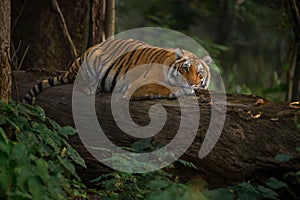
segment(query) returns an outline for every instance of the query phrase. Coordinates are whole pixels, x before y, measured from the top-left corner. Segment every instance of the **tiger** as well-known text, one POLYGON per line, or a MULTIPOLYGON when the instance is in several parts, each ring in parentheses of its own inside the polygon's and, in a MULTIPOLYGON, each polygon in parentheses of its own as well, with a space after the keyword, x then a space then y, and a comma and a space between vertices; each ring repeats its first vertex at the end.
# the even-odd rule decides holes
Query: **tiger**
MULTIPOLYGON (((113 40, 107 40, 99 44, 93 46, 86 50, 81 56, 74 60, 68 71, 61 75, 43 80, 34 86, 24 97, 23 102, 31 104, 33 99, 44 90, 47 88, 75 82, 76 78, 79 73, 83 75, 82 82, 85 88, 85 93, 91 94, 96 92, 91 89, 97 86, 96 93, 103 92, 112 92, 120 78, 124 76, 130 70, 141 65, 147 65, 147 69, 142 78, 149 76, 161 76, 162 81, 167 86, 181 88, 177 92, 173 92, 165 86, 152 83, 145 85, 137 89, 132 98, 135 99, 156 99, 161 98, 172 99, 184 95, 193 95, 195 90, 208 88, 210 81, 210 66, 212 62, 212 58, 207 54, 201 59, 192 53, 188 51, 177 48, 166 48, 154 46, 138 40, 130 39, 115 39, 113 40), (154 67, 155 64, 167 67, 167 70, 156 70, 161 68, 154 67)), ((129 90, 130 84, 122 89, 129 90)))

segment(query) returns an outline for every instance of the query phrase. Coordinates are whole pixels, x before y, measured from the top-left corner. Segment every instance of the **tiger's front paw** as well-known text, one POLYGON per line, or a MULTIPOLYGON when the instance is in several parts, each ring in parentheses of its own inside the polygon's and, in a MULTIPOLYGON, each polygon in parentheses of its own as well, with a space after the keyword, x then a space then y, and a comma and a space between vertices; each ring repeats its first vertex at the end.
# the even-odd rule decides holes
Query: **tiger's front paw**
POLYGON ((186 95, 194 95, 195 94, 195 90, 192 88, 186 88, 184 89, 183 89, 186 95))
POLYGON ((194 89, 192 88, 182 88, 176 91, 177 92, 173 92, 169 95, 169 99, 174 99, 179 97, 182 96, 194 95, 195 93, 194 89))
POLYGON ((168 99, 176 99, 177 97, 178 96, 174 93, 171 93, 168 97, 168 99))

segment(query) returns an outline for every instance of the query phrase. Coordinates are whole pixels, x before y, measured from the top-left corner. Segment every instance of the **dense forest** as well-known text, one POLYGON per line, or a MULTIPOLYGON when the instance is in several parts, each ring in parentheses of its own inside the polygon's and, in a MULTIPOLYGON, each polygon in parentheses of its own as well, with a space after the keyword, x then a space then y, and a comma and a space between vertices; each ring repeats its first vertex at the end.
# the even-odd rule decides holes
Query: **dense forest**
POLYGON ((120 12, 116 12, 116 25, 117 31, 122 31, 133 28, 143 26, 160 26, 184 32, 198 41, 211 53, 221 71, 228 92, 245 93, 253 93, 280 100, 289 99, 285 96, 288 86, 288 79, 292 79, 292 70, 294 63, 290 61, 296 51, 297 45, 296 39, 299 28, 299 22, 289 10, 289 1, 278 1, 274 0, 266 1, 247 0, 211 1, 161 1, 147 1, 141 5, 136 1, 121 1, 116 1, 116 9, 120 12))
MULTIPOLYGON (((295 88, 299 81, 293 80, 296 69, 295 61, 299 42, 297 38, 299 27, 299 22, 296 17, 298 13, 293 13, 293 2, 277 0, 263 1, 250 0, 242 1, 199 1, 195 0, 187 2, 179 0, 165 1, 148 1, 141 4, 137 1, 116 0, 115 5, 115 33, 139 27, 156 26, 168 28, 182 32, 198 41, 212 56, 221 72, 228 92, 241 93, 252 93, 278 100, 291 100, 293 86, 299 94, 299 86, 295 88)), ((21 69, 32 67, 42 68, 44 64, 54 69, 66 69, 72 61, 72 56, 58 49, 65 49, 62 35, 49 34, 49 31, 43 31, 51 28, 57 31, 61 31, 57 24, 57 19, 50 6, 45 2, 36 4, 40 11, 33 12, 30 6, 35 1, 31 1, 17 1, 12 6, 12 15, 13 19, 12 30, 13 47, 17 48, 21 41, 18 56, 20 61, 25 52, 27 52, 21 69), (47 48, 39 45, 46 44, 47 48), (56 61, 61 58, 65 61, 56 61), (50 48, 56 48, 55 52, 50 48)), ((66 1, 61 1, 61 9, 69 29, 70 35, 79 53, 83 52, 93 42, 88 42, 89 32, 87 14, 89 5, 79 1, 75 4, 69 5, 66 1), (70 8, 74 12, 69 12, 70 8)))
MULTIPOLYGON (((47 1, 29 0, 3 0, 0 6, 0 39, 1 43, 0 60, 0 199, 233 199, 300 199, 300 2, 296 0, 205 0, 151 0, 147 1, 133 0, 91 0, 85 1, 51 0, 47 1), (75 112, 73 106, 82 101, 73 96, 76 92, 72 84, 57 86, 44 91, 39 96, 33 98, 32 105, 20 102, 32 87, 40 81, 64 74, 71 64, 90 47, 126 31, 144 27, 157 27, 177 31, 203 46, 212 58, 214 62, 210 69, 212 74, 220 73, 223 83, 211 79, 209 90, 196 91, 194 99, 189 100, 189 108, 198 113, 192 117, 186 116, 181 107, 181 100, 165 99, 130 101, 129 106, 130 116, 137 125, 144 126, 151 125, 154 116, 161 114, 156 106, 153 113, 152 106, 158 104, 167 115, 164 126, 158 134, 149 138, 138 137, 138 131, 134 131, 135 136, 129 134, 120 127, 114 116, 113 109, 113 95, 101 93, 96 95, 94 101, 97 118, 109 140, 123 150, 135 154, 146 154, 164 149, 172 141, 183 122, 188 127, 198 126, 193 141, 183 154, 177 157, 174 152, 159 154, 151 154, 146 161, 131 163, 131 154, 122 155, 106 148, 86 145, 77 125, 75 112), (109 156, 108 161, 114 166, 126 166, 129 171, 120 171, 106 164, 107 160, 100 161, 91 151, 97 151, 109 156), (164 167, 157 167, 156 160, 175 159, 169 165, 158 163, 164 167), (209 143, 213 146, 208 147, 207 156, 200 157, 204 145, 209 143), (223 84, 227 93, 213 90, 223 84), (134 172, 134 169, 146 169, 147 173, 134 172)), ((172 47, 183 41, 171 40, 166 42, 172 47)), ((181 141, 189 138, 193 131, 187 130, 181 141)), ((31 94, 35 93, 42 86, 38 85, 31 90, 31 94)), ((162 35, 160 39, 167 40, 168 36, 162 35)), ((89 113, 83 117, 89 119, 89 113)))

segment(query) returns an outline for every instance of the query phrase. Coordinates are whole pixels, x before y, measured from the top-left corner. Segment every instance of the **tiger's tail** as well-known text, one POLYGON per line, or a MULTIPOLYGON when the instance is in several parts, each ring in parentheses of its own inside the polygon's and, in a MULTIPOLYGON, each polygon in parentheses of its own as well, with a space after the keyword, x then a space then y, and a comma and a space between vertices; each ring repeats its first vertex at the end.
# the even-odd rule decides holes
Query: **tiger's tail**
POLYGON ((69 72, 65 72, 67 73, 47 79, 46 79, 40 82, 31 88, 31 89, 25 96, 22 101, 24 103, 32 104, 33 98, 35 97, 43 91, 48 88, 53 87, 60 85, 71 83, 74 82, 70 79, 69 78, 69 72))

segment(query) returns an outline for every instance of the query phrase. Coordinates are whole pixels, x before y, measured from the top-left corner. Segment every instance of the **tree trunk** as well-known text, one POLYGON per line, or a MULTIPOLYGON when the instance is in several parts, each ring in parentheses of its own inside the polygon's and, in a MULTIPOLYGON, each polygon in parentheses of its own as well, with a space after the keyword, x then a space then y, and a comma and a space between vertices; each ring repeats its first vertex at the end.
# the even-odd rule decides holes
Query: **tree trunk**
POLYGON ((8 103, 11 97, 11 70, 9 61, 10 45, 10 0, 3 0, 2 2, 1 0, 0 11, 0 25, 1 23, 0 30, 0 99, 4 99, 8 103))
POLYGON ((114 35, 114 14, 115 16, 114 0, 91 0, 90 7, 91 5, 90 12, 90 27, 89 46, 91 46, 97 44, 114 35))
POLYGON ((296 0, 285 0, 285 4, 284 4, 288 17, 290 28, 293 33, 290 40, 290 45, 291 49, 289 59, 290 66, 287 83, 288 89, 287 87, 287 92, 286 97, 288 98, 287 100, 295 101, 300 99, 300 2, 296 0))
MULTIPOLYGON (((260 183, 270 176, 281 178, 287 171, 300 170, 300 166, 295 162, 277 162, 274 158, 276 154, 280 153, 293 155, 296 160, 300 158, 295 148, 300 146, 300 131, 298 127, 300 123, 300 107, 284 102, 272 102, 253 95, 227 94, 227 103, 221 102, 213 102, 220 108, 226 108, 226 118, 221 136, 212 151, 205 158, 199 158, 198 153, 210 123, 212 106, 208 101, 212 95, 219 95, 210 90, 210 94, 204 91, 198 98, 199 103, 200 117, 198 130, 193 142, 182 158, 195 164, 197 170, 181 166, 177 166, 172 172, 182 180, 190 180, 196 178, 204 179, 211 188, 228 186, 240 182, 249 180, 253 183, 260 183)), ((153 137, 154 143, 167 144, 175 137, 181 120, 181 108, 176 100, 153 100, 149 101, 134 101, 130 103, 130 114, 134 121, 140 125, 147 125, 149 121, 149 106, 159 103, 166 108, 167 120, 161 132, 153 137)), ((73 84, 50 88, 46 90, 37 97, 36 103, 44 108, 47 115, 62 125, 74 125, 72 110, 72 94, 73 84)), ((101 93, 96 96, 95 107, 100 125, 108 138, 118 146, 130 146, 138 139, 124 133, 116 124, 112 116, 110 102, 111 94, 101 93)), ((88 169, 78 168, 80 176, 86 183, 90 184, 89 180, 111 170, 96 160, 86 149, 78 136, 74 136, 69 139, 73 147, 78 150, 87 163, 88 169)), ((33 84, 32 76, 38 78, 38 74, 33 75, 28 72, 16 74, 20 92, 26 92, 33 84)), ((188 123, 194 119, 193 117, 183 122, 188 123)))
MULTIPOLYGON (((218 28, 216 38, 216 43, 234 49, 236 49, 232 43, 232 41, 230 45, 230 38, 234 32, 236 27, 236 20, 234 14, 234 3, 232 0, 229 0, 225 1, 218 1, 218 24, 218 28)), ((232 72, 231 72, 234 65, 237 57, 231 55, 232 53, 224 51, 221 51, 219 61, 220 59, 220 64, 222 67, 224 79, 226 80, 232 72)), ((217 83, 218 86, 222 83, 217 83)), ((235 51, 234 54, 239 52, 235 51)))
POLYGON ((90 30, 88 47, 92 46, 105 40, 104 22, 105 18, 105 0, 91 0, 90 3, 91 8, 90 9, 90 30))
MULTIPOLYGON (((295 101, 300 100, 300 40, 296 42, 298 47, 297 50, 297 59, 295 68, 293 77, 293 81, 292 94, 291 101, 295 101)), ((300 30, 299 33, 297 34, 300 34, 300 30)), ((300 24, 300 21, 299 22, 300 24)))
POLYGON ((105 31, 105 38, 113 37, 115 32, 115 0, 106 0, 105 13, 104 29, 105 31))
POLYGON ((55 70, 67 70, 69 66, 73 63, 76 52, 80 56, 88 47, 101 42, 114 33, 113 26, 114 28, 114 1, 110 0, 86 0, 72 1, 72 3, 68 0, 49 0, 45 1, 33 0, 28 0, 22 1, 16 0, 12 0, 12 18, 14 30, 12 34, 12 43, 16 46, 16 50, 13 62, 13 68, 17 69, 20 63, 19 61, 24 59, 21 70, 36 68, 41 68, 55 70))

